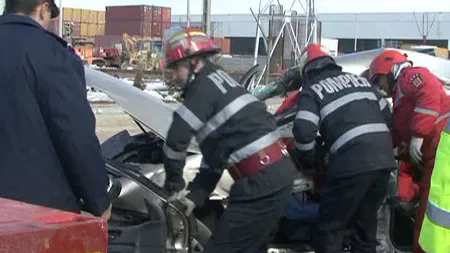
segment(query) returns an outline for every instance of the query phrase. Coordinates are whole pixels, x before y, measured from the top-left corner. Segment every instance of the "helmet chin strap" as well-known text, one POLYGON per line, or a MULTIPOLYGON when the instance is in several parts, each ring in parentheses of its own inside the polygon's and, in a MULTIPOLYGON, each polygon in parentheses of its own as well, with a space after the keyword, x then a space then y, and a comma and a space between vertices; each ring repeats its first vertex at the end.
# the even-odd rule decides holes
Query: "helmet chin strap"
POLYGON ((400 75, 403 69, 410 67, 413 65, 411 61, 407 61, 405 62, 397 63, 393 65, 389 74, 388 75, 388 81, 389 89, 392 90, 400 75))
POLYGON ((189 72, 187 82, 186 84, 188 84, 195 80, 196 75, 195 70, 195 69, 198 64, 200 60, 196 59, 194 63, 190 62, 189 72))
POLYGON ((183 94, 184 92, 184 91, 189 84, 195 80, 196 76, 195 69, 198 64, 200 60, 198 59, 196 59, 194 63, 190 61, 189 62, 189 68, 188 77, 186 81, 182 86, 183 94))

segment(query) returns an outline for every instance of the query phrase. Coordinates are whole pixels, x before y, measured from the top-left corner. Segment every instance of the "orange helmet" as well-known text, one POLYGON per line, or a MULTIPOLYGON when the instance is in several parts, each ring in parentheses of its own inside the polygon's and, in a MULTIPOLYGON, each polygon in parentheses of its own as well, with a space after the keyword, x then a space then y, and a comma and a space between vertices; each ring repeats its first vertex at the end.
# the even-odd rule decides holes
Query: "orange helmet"
POLYGON ((185 59, 197 56, 206 55, 212 55, 216 54, 220 52, 220 48, 214 45, 213 41, 211 40, 209 36, 199 29, 195 28, 173 28, 165 31, 164 37, 164 43, 165 67, 171 67, 176 62, 185 59))
POLYGON ((311 43, 303 50, 300 56, 300 61, 299 66, 302 77, 307 77, 307 73, 312 70, 316 69, 320 69, 330 64, 337 65, 333 56, 329 53, 327 49, 316 43, 311 43))
POLYGON ((392 72, 393 68, 394 65, 397 64, 401 63, 408 62, 407 55, 400 52, 400 51, 393 49, 386 49, 381 53, 371 62, 370 69, 369 79, 372 83, 378 75, 387 75, 392 72))

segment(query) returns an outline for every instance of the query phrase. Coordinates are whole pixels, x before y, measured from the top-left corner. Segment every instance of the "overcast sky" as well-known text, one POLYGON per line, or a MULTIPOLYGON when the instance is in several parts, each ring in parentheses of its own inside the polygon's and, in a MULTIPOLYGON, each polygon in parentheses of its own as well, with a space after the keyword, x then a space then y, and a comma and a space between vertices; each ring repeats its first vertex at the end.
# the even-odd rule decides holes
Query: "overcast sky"
MULTIPOLYGON (((319 12, 325 13, 358 12, 441 12, 450 11, 450 0, 315 0, 319 12)), ((62 5, 69 7, 98 9, 102 9, 106 6, 111 5, 122 5, 149 4, 159 6, 166 6, 172 8, 172 14, 186 14, 187 0, 94 0, 62 0, 62 5)), ((256 12, 259 5, 259 0, 211 0, 212 4, 212 14, 248 13, 251 6, 256 12)), ((302 8, 299 2, 305 3, 307 0, 279 0, 279 2, 287 8, 295 1, 294 10, 301 12, 302 8)), ((202 0, 190 0, 191 10, 191 14, 200 14, 202 6, 202 0)), ((262 0, 264 6, 271 0, 262 0)), ((277 0, 274 0, 273 3, 277 3, 277 0)), ((55 0, 57 2, 61 0, 55 0)))

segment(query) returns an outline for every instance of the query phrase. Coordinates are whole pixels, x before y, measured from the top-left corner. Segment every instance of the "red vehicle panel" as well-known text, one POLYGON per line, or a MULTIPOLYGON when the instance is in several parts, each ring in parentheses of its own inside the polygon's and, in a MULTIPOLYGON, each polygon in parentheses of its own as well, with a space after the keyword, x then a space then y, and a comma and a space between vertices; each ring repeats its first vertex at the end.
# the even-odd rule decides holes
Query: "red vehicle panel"
POLYGON ((0 237, 1 253, 8 253, 26 252, 43 253, 85 253, 90 252, 106 253, 107 247, 107 229, 105 224, 101 219, 93 217, 76 214, 38 206, 16 201, 0 198, 0 237))

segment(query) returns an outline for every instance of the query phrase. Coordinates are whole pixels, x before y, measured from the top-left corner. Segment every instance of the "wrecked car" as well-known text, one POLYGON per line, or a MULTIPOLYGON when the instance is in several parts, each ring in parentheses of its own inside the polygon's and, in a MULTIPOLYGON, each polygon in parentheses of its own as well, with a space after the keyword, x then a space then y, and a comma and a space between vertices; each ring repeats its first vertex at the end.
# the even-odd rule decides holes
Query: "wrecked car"
MULTIPOLYGON (((133 136, 125 129, 111 137, 102 144, 102 150, 110 178, 110 195, 114 198, 112 215, 108 225, 109 252, 114 253, 137 252, 201 252, 212 231, 215 222, 220 216, 227 204, 227 195, 233 180, 225 170, 221 180, 203 207, 197 209, 191 217, 185 217, 182 204, 167 202, 168 195, 162 188, 165 174, 162 162, 162 149, 167 131, 172 119, 172 113, 177 105, 165 103, 129 85, 123 85, 121 81, 111 76, 92 69, 86 68, 87 85, 105 93, 128 114, 132 117, 143 132, 133 136)), ((273 239, 268 245, 268 252, 311 252, 311 234, 315 224, 314 213, 318 206, 318 200, 312 175, 297 163, 299 168, 298 177, 294 179, 292 198, 286 201, 287 211, 274 230, 273 239), (304 196, 308 196, 308 201, 296 201, 304 196), (309 211, 311 215, 302 215, 309 211)), ((393 172, 390 179, 388 193, 383 204, 378 213, 378 241, 377 252, 412 252, 412 247, 414 218, 417 201, 409 203, 401 203, 396 199, 397 175, 393 172)), ((357 74, 362 74, 367 70, 372 59, 381 51, 379 49, 336 57, 338 62, 346 71, 357 74)), ((434 57, 412 52, 406 52, 416 65, 426 66, 440 77, 443 82, 450 80, 450 63, 434 57)), ((187 182, 192 180, 197 172, 201 162, 202 156, 194 138, 188 149, 189 153, 184 171, 184 177, 187 182)), ((288 141, 292 136, 291 130, 295 112, 295 107, 277 111, 276 116, 279 128, 288 141)), ((252 68, 240 83, 247 87, 256 73, 256 68, 252 68)), ((276 91, 265 98, 279 95, 276 91)), ((344 245, 343 251, 349 251, 348 247, 344 245)))

